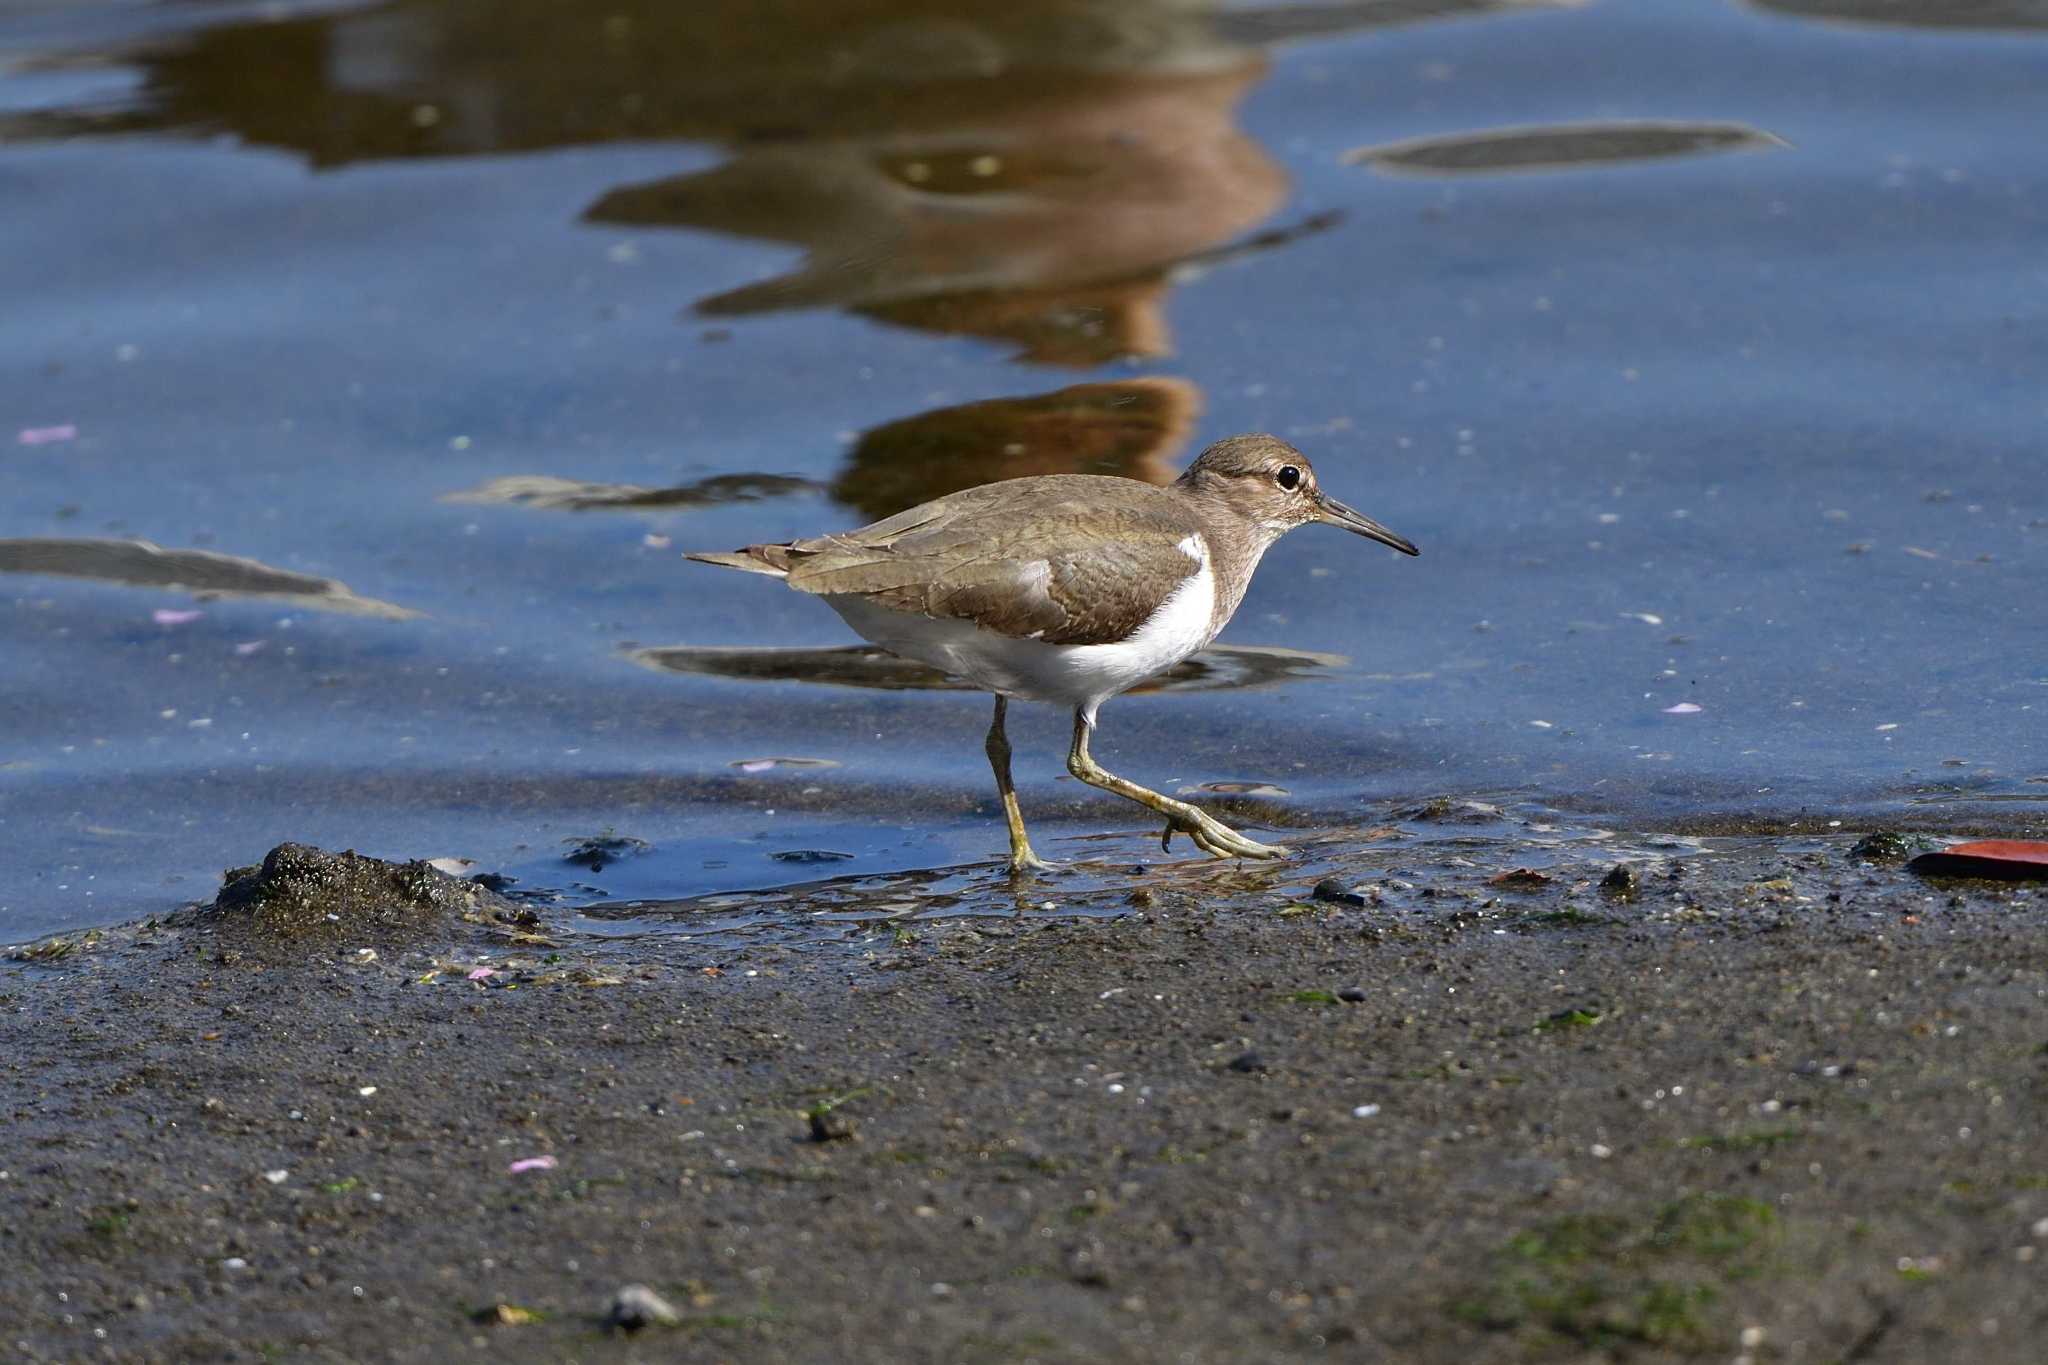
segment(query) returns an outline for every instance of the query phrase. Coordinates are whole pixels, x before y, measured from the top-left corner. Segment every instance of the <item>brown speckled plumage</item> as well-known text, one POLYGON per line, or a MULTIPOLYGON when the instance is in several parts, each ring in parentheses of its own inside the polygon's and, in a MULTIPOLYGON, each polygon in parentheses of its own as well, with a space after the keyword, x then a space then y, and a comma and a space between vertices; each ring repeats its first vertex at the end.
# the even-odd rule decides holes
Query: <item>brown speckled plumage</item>
POLYGON ((1198 567, 1179 544, 1204 529, 1191 509, 1162 489, 1132 480, 1069 474, 1011 480, 962 491, 856 530, 778 545, 751 546, 737 553, 783 571, 790 587, 812 594, 858 594, 893 610, 973 622, 985 631, 1054 644, 1099 644, 1125 639, 1150 617, 1169 591, 1198 567))
POLYGON ((1000 635, 1062 645, 1107 644, 1130 637, 1198 565, 1182 547, 1189 536, 1200 536, 1217 577, 1216 628, 1232 615, 1272 534, 1262 534, 1271 519, 1296 524, 1312 518, 1291 511, 1304 500, 1263 485, 1269 466, 1288 459, 1308 473, 1302 491, 1312 501, 1316 484, 1303 456, 1274 437, 1249 436, 1216 443, 1168 489, 1105 475, 1054 475, 1007 480, 951 494, 858 529, 793 542, 747 546, 732 554, 691 554, 700 561, 784 576, 790 587, 812 594, 858 594, 892 610, 968 621, 1000 635))

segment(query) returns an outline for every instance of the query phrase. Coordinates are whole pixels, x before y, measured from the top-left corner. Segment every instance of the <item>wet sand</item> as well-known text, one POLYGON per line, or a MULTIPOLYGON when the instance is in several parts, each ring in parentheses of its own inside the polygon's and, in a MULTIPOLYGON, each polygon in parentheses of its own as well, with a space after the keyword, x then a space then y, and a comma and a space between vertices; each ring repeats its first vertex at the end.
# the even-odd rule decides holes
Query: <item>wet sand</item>
POLYGON ((1541 874, 1504 877, 1543 837, 1429 843, 1415 831, 1462 816, 1447 802, 1386 831, 1336 833, 1315 853, 1320 895, 1291 870, 1172 864, 1060 904, 1059 880, 1029 888, 1018 915, 835 922, 822 942, 668 932, 609 942, 440 874, 294 852, 205 908, 31 947, 0 966, 0 1321, 10 1357, 28 1360, 617 1360, 994 1361, 1507 1360, 2034 1361, 2048 1316, 2036 1246, 2048 1245, 2048 1148, 2038 1117, 2048 1046, 2048 890, 2022 883, 1938 882, 1852 854, 1857 836, 1598 842, 1547 853, 1541 874), (680 1320, 627 1333, 605 1323, 613 1294, 630 1283, 656 1290, 680 1320), (1618 861, 1636 869, 1634 895, 1599 885, 1618 861))

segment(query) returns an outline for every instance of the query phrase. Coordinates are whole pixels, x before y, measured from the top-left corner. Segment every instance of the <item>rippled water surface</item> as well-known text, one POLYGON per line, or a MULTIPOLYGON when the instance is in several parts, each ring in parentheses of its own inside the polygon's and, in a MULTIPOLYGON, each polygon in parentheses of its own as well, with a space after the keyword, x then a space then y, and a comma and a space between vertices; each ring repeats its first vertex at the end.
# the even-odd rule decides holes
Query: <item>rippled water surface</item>
MULTIPOLYGON (((2048 803, 2048 150, 2048 5, 1894 0, 1534 4, 1439 0, 1217 7, 1192 0, 852 1, 29 3, 0 14, 0 940, 162 908, 286 837, 398 856, 456 855, 590 904, 970 864, 1003 848, 980 748, 986 700, 865 650, 819 602, 679 556, 865 523, 939 492, 1016 474, 1082 469, 1163 480, 1216 435, 1271 429, 1309 451, 1330 490, 1423 545, 1419 561, 1316 527, 1273 550, 1217 654, 1105 711, 1099 757, 1164 790, 1219 790, 1245 820, 1346 825, 1373 803, 1453 791, 1650 824, 1719 812, 1801 820, 2025 818, 2048 803), (609 831, 647 844, 596 870, 561 861, 574 840, 609 831)), ((1012 713, 1025 801, 1047 849, 1157 855, 1130 809, 1060 779, 1066 718, 1029 706, 1012 713)))

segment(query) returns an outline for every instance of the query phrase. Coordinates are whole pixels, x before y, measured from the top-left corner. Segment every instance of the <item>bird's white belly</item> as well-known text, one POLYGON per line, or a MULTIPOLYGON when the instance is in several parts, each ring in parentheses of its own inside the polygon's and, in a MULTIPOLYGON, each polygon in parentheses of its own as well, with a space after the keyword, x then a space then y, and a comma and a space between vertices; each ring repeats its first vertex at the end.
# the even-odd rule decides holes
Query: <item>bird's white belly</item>
POLYGON ((1206 646, 1214 636, 1215 582, 1205 553, 1197 572, 1187 577, 1138 630, 1121 642, 1084 645, 1057 645, 984 631, 967 621, 899 612, 875 605, 859 595, 825 595, 825 599, 857 633, 883 648, 963 678, 980 687, 1012 698, 1054 702, 1082 710, 1092 725, 1096 708, 1104 701, 1169 668, 1206 646))

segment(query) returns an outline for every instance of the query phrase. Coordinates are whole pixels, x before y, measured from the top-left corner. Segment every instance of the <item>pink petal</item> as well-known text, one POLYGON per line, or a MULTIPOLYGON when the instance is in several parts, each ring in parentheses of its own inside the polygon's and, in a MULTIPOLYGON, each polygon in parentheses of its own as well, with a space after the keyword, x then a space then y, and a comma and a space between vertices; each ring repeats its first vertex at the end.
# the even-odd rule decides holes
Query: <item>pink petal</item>
POLYGON ((234 653, 239 656, 245 657, 253 655, 267 647, 267 640, 255 640, 237 643, 234 647, 234 653))
POLYGON ((508 1167, 508 1173, 517 1174, 535 1170, 553 1170, 558 1165, 557 1158, 551 1154, 514 1160, 508 1167))
POLYGON ((1704 709, 1700 705, 1689 702, 1681 702, 1663 709, 1664 714, 1688 715, 1700 713, 1704 709))
POLYGON ((495 969, 488 966, 479 966, 468 973, 466 979, 470 981, 484 981, 497 974, 495 969))
POLYGON ((158 609, 152 613, 152 619, 158 624, 164 626, 180 626, 199 620, 206 614, 200 610, 158 609))
POLYGON ((74 424, 63 424, 44 427, 22 429, 18 434, 18 443, 31 446, 69 441, 77 438, 78 430, 74 424))

